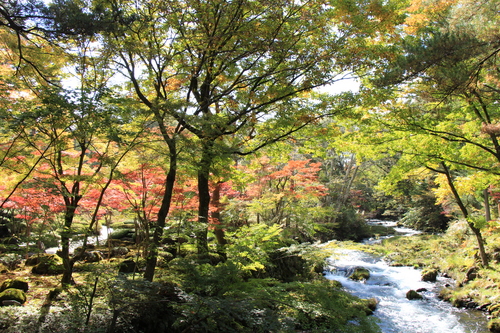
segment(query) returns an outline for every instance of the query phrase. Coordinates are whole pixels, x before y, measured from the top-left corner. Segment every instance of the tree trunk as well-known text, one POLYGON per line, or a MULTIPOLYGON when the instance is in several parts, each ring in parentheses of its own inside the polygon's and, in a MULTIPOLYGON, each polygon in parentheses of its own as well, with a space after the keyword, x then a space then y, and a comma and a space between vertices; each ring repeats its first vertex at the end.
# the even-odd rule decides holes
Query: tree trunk
POLYGON ((487 188, 483 190, 484 200, 485 214, 485 218, 488 223, 491 219, 491 211, 489 201, 489 197, 488 190, 487 188))
POLYGON ((62 285, 68 285, 72 283, 72 271, 74 263, 71 259, 69 251, 71 235, 71 231, 72 223, 74 219, 75 213, 79 199, 79 196, 74 198, 65 198, 66 210, 64 218, 64 225, 63 230, 61 233, 61 248, 60 257, 62 258, 63 264, 64 269, 61 281, 62 285))
POLYGON ((336 201, 335 205, 335 209, 336 213, 333 217, 332 223, 335 223, 337 219, 338 213, 342 211, 342 209, 345 205, 349 196, 352 185, 357 175, 358 170, 359 166, 355 165, 356 161, 352 155, 348 164, 345 168, 345 173, 342 187, 336 201))
POLYGON ((165 182, 165 191, 160 209, 158 213, 156 226, 154 227, 153 239, 149 246, 148 253, 146 259, 146 267, 144 277, 147 281, 153 281, 155 269, 157 264, 158 250, 166 223, 166 219, 168 215, 176 178, 177 166, 177 156, 175 152, 170 154, 170 161, 169 170, 165 182))
POLYGON ((220 211, 222 210, 220 199, 220 194, 221 186, 222 182, 218 182, 213 192, 212 197, 212 207, 214 208, 212 214, 212 218, 214 222, 214 233, 217 240, 218 253, 225 257, 226 257, 224 248, 227 243, 222 223, 220 211))
POLYGON ((454 184, 450 171, 444 162, 441 163, 442 167, 443 165, 444 173, 447 177, 447 181, 453 194, 456 201, 460 209, 470 228, 473 232, 476 238, 479 250, 481 260, 484 267, 488 267, 489 264, 487 256, 484 245, 484 241, 480 229, 475 226, 474 223, 469 220, 469 215, 468 211, 459 194, 454 184))
POLYGON ((209 218, 210 196, 209 182, 210 170, 212 163, 212 154, 213 142, 208 142, 203 144, 202 157, 200 161, 198 172, 198 194, 199 198, 198 217, 199 226, 196 233, 198 254, 202 257, 208 255, 209 252, 207 239, 209 218))
POLYGON ((210 203, 209 182, 209 177, 208 173, 201 169, 198 173, 198 193, 199 197, 198 218, 199 225, 196 233, 198 254, 201 256, 207 255, 209 251, 208 248, 207 236, 208 232, 208 227, 209 207, 210 203))

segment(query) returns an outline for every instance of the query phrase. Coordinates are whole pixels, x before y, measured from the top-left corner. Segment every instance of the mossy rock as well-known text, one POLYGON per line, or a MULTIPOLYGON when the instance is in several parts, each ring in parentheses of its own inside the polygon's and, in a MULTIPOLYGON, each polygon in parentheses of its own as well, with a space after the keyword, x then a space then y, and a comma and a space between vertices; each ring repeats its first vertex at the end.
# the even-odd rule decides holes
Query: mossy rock
POLYGON ((110 239, 120 239, 128 237, 132 237, 134 233, 134 231, 130 229, 115 229, 117 230, 113 230, 111 234, 109 236, 110 239))
POLYGON ((59 260, 60 257, 54 254, 50 254, 40 253, 32 256, 25 260, 25 266, 35 266, 43 262, 55 260, 59 260))
POLYGON ((473 266, 469 268, 466 273, 466 277, 464 281, 463 280, 463 284, 465 284, 476 279, 476 278, 480 277, 478 267, 474 266, 473 266))
POLYGON ((437 279, 438 274, 438 270, 434 269, 426 269, 422 271, 421 276, 422 281, 431 282, 435 282, 437 279))
POLYGON ((14 288, 10 288, 5 290, 0 293, 0 303, 5 304, 3 303, 7 303, 3 301, 15 301, 21 304, 25 303, 27 298, 24 291, 19 289, 14 288))
POLYGON ((132 260, 125 260, 119 264, 119 273, 133 273, 138 271, 138 268, 136 262, 132 260))
POLYGON ((28 283, 28 282, 22 280, 16 279, 8 279, 4 281, 0 287, 0 292, 4 291, 4 290, 12 288, 22 290, 25 292, 27 292, 29 288, 28 283))
POLYGON ((369 280, 370 274, 369 270, 363 267, 356 267, 349 276, 349 279, 357 281, 369 280))
POLYGON ((354 308, 363 312, 367 315, 372 315, 374 311, 375 311, 378 304, 378 303, 377 299, 373 298, 369 298, 371 299, 360 299, 357 301, 353 303, 354 308))
POLYGON ((57 275, 63 273, 64 269, 63 264, 62 266, 62 261, 59 256, 55 255, 48 255, 39 257, 39 262, 32 269, 32 273, 36 274, 45 275, 57 275))
POLYGON ((372 315, 373 313, 376 309, 378 304, 378 300, 374 298, 369 298, 371 299, 363 299, 361 300, 363 305, 365 306, 365 313, 368 315, 372 315))
POLYGON ((495 318, 500 317, 500 303, 495 303, 497 304, 493 304, 488 307, 488 310, 493 318, 495 318))
POLYGON ((416 300, 424 298, 417 292, 418 291, 413 290, 409 290, 406 294, 406 298, 409 300, 416 300))
POLYGON ((490 332, 496 333, 500 333, 500 319, 496 318, 498 319, 493 319, 488 322, 488 328, 490 332))
POLYGON ((111 249, 111 257, 119 257, 127 255, 130 251, 127 247, 122 246, 118 246, 111 249))
POLYGON ((86 263, 94 263, 99 262, 103 260, 103 258, 102 254, 98 251, 89 251, 84 253, 84 259, 86 263))

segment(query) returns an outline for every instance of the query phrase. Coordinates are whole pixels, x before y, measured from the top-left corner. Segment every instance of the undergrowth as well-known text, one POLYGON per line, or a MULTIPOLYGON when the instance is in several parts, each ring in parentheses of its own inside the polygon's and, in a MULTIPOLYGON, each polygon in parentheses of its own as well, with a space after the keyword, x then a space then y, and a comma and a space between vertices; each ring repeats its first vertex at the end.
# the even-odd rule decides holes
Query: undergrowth
POLYGON ((184 250, 184 255, 176 258, 168 257, 157 270, 154 282, 144 281, 139 274, 119 274, 117 268, 119 262, 106 260, 87 266, 75 273, 76 285, 60 292, 49 302, 30 302, 23 308, 0 307, 0 332, 121 332, 168 333, 183 332, 348 332, 378 332, 379 328, 370 313, 368 302, 359 299, 342 290, 341 286, 324 278, 321 273, 322 264, 330 252, 317 244, 289 244, 281 239, 278 228, 259 225, 254 227, 242 228, 239 234, 229 235, 233 239, 231 245, 227 247, 227 260, 216 263, 199 260, 195 253, 184 250))

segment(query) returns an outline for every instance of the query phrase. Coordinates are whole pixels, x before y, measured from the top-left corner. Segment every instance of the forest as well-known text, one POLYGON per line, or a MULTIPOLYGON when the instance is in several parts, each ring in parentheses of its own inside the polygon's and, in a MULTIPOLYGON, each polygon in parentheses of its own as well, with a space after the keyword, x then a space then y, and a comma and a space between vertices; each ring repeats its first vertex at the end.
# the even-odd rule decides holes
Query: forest
POLYGON ((325 261, 336 249, 359 248, 379 254, 395 265, 409 266, 451 278, 457 284, 441 291, 440 297, 457 307, 482 309, 490 332, 500 332, 500 33, 498 0, 13 0, 3 0, 0 7, 0 332, 381 332, 374 313, 378 300, 351 295, 339 282, 325 279, 325 261), (422 233, 417 236, 388 238, 370 248, 360 242, 393 234, 395 230, 366 221, 391 221, 422 233))

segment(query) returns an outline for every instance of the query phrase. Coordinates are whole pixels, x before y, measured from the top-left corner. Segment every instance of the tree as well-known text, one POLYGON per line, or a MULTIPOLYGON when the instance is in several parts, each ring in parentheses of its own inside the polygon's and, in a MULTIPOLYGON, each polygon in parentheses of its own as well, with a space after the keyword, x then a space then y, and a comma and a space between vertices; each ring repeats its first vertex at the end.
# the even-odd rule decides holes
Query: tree
POLYGON ((120 177, 115 182, 113 189, 115 193, 112 201, 110 200, 109 204, 116 209, 121 210, 132 210, 134 216, 134 220, 137 221, 136 236, 136 240, 137 244, 144 243, 145 250, 146 255, 149 248, 150 232, 150 225, 157 217, 164 189, 164 170, 157 166, 144 162, 138 161, 140 165, 128 165, 129 170, 123 170, 120 177))
MULTIPOLYGON (((370 43, 383 36, 397 18, 392 11, 394 5, 377 1, 352 2, 348 1, 333 2, 309 1, 301 4, 286 1, 280 6, 263 1, 221 1, 115 2, 59 0, 47 5, 34 1, 12 1, 0 7, 0 25, 8 37, 5 43, 12 59, 18 59, 18 67, 43 79, 41 85, 59 86, 59 58, 53 58, 50 46, 60 46, 59 50, 70 50, 75 45, 83 54, 67 54, 79 64, 75 68, 85 77, 96 73, 86 67, 98 58, 104 62, 112 58, 116 65, 112 70, 118 69, 129 81, 136 95, 154 117, 169 153, 165 190, 154 233, 145 277, 152 280, 157 254, 157 248, 169 210, 176 176, 178 159, 186 130, 194 136, 189 143, 198 145, 199 222, 206 227, 210 208, 210 178, 216 164, 232 154, 245 155, 278 141, 331 112, 324 101, 310 101, 308 93, 315 87, 341 80, 344 75, 370 64, 370 57, 376 58, 377 47, 371 48, 370 43), (41 64, 56 64, 54 72, 41 64), (51 55, 48 61, 43 60, 41 55, 51 55), (40 46, 44 46, 41 53, 36 53, 40 46), (84 56, 90 49, 92 56, 84 56), (99 44, 93 38, 99 35, 99 44)), ((109 77, 107 73, 97 79, 99 86, 81 88, 81 102, 87 102, 98 96, 109 77)), ((205 227, 198 237, 200 255, 207 252, 206 231, 205 227)), ((79 194, 69 196, 69 208, 78 205, 79 194)), ((46 149, 51 148, 55 142, 47 142, 46 149)), ((37 80, 30 80, 32 86, 38 85, 37 80)), ((61 104, 73 104, 72 99, 61 104)), ((41 154, 44 159, 50 160, 49 156, 41 154)), ((61 138, 52 136, 58 143, 61 138)))
MULTIPOLYGON (((278 6, 274 3, 241 0, 237 1, 171 1, 159 3, 150 2, 139 7, 142 11, 133 13, 142 17, 133 28, 119 35, 120 63, 131 80, 141 100, 152 108, 161 109, 161 121, 169 114, 180 126, 195 135, 200 148, 198 161, 199 223, 205 226, 208 221, 210 201, 210 174, 216 158, 228 154, 247 154, 283 138, 325 114, 306 102, 307 92, 316 87, 339 80, 339 76, 364 66, 369 55, 367 44, 362 42, 380 35, 393 22, 381 24, 378 18, 390 16, 390 11, 377 1, 360 4, 338 2, 334 4, 318 1, 299 3, 284 1, 278 6), (275 126, 273 131, 257 133, 254 125, 265 120, 275 126), (249 140, 260 135, 260 141, 249 148, 249 140), (145 80, 140 79, 138 68, 145 68, 145 80), (173 95, 182 98, 183 104, 179 105, 173 95), (176 94, 171 93, 173 82, 176 94), (154 91, 149 96, 145 91, 154 91)), ((206 229, 198 235, 198 250, 202 254, 207 252, 206 229)), ((117 36, 113 35, 113 43, 117 46, 117 36)))
POLYGON ((493 26, 476 24, 480 21, 486 22, 497 15, 490 3, 475 4, 459 1, 432 1, 426 4, 415 2, 409 9, 409 15, 403 27, 412 34, 404 35, 391 57, 395 59, 392 66, 380 68, 374 73, 376 79, 371 81, 377 88, 393 85, 394 90, 385 95, 386 91, 371 96, 365 100, 374 104, 364 109, 358 128, 362 127, 366 137, 362 141, 376 147, 375 152, 388 151, 400 157, 398 165, 403 167, 393 171, 393 176, 402 170, 423 166, 447 176, 447 183, 477 239, 483 264, 488 265, 482 242, 481 232, 470 220, 470 213, 466 210, 456 188, 453 173, 463 173, 472 174, 482 172, 497 175, 500 149, 496 129, 498 90, 498 70, 497 55, 499 50, 493 26))
POLYGON ((274 163, 267 157, 259 157, 246 164, 239 164, 239 173, 246 175, 241 181, 245 182, 244 191, 238 191, 240 194, 228 200, 233 207, 242 206, 243 212, 237 212, 233 209, 232 214, 248 214, 248 218, 257 223, 264 223, 270 225, 276 224, 298 236, 311 237, 315 220, 320 220, 324 212, 320 198, 326 194, 327 190, 318 180, 318 174, 321 168, 321 163, 313 162, 309 159, 299 160, 289 160, 284 163, 274 163), (247 202, 244 206, 239 202, 247 202))
MULTIPOLYGON (((332 33, 330 29, 331 21, 336 18, 334 8, 320 2, 291 3, 285 2, 280 7, 263 2, 255 3, 244 1, 230 2, 187 2, 191 6, 177 12, 181 48, 188 52, 180 64, 182 72, 189 73, 186 81, 187 101, 193 109, 186 108, 182 114, 174 114, 175 118, 199 139, 201 148, 198 164, 199 223, 207 223, 210 199, 209 184, 210 172, 216 157, 227 153, 246 154, 283 138, 322 116, 321 111, 305 101, 309 96, 305 93, 316 87, 335 81, 338 75, 355 69, 359 64, 352 57, 350 62, 344 61, 345 52, 358 29, 338 25, 341 34, 332 33), (271 130, 264 134, 256 132, 256 122, 264 118, 273 118, 268 121, 271 130), (254 135, 261 136, 259 144, 249 149, 241 146, 249 146, 249 139, 254 135)), ((200 233, 199 253, 206 252, 205 235, 200 233)))

